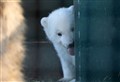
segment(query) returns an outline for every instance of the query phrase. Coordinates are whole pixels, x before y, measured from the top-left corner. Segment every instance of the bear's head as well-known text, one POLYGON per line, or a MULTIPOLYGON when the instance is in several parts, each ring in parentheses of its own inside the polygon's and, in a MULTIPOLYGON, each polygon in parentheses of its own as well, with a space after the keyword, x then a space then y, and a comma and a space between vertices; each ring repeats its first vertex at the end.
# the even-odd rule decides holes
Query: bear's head
POLYGON ((48 17, 43 17, 41 20, 41 24, 44 28, 44 30, 49 40, 54 44, 60 44, 69 50, 69 51, 71 55, 73 54, 74 42, 74 13, 73 6, 71 6, 67 8, 60 8, 56 10, 51 13, 50 13, 48 17))

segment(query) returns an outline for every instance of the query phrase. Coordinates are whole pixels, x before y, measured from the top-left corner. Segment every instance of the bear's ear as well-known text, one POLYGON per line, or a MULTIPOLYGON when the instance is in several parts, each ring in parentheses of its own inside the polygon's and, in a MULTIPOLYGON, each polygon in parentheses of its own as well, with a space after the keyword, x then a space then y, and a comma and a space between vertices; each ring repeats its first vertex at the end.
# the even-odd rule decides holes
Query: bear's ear
POLYGON ((71 6, 67 8, 70 10, 73 10, 74 8, 74 6, 72 4, 71 6))
POLYGON ((43 17, 40 22, 41 22, 41 25, 45 28, 47 28, 47 17, 43 17))

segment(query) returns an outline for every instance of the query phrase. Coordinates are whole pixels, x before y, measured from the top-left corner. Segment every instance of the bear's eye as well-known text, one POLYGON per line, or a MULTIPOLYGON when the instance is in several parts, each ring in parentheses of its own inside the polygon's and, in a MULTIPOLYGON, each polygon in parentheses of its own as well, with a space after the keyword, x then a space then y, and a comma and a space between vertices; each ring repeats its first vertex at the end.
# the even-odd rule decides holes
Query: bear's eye
POLYGON ((71 31, 73 32, 74 31, 74 27, 70 29, 72 30, 71 31))
POLYGON ((62 34, 61 33, 57 33, 58 36, 62 36, 62 34))

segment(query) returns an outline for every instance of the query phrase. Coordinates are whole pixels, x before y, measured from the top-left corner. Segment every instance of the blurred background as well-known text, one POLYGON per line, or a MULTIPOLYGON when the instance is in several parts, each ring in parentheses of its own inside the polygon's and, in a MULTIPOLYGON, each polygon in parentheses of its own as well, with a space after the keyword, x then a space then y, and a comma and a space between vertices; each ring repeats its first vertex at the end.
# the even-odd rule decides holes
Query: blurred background
POLYGON ((62 78, 62 71, 59 59, 58 60, 57 54, 52 45, 47 39, 43 30, 43 28, 40 24, 40 19, 43 17, 48 16, 49 13, 55 9, 62 7, 67 7, 73 4, 73 0, 22 0, 22 6, 24 10, 24 14, 28 28, 27 26, 26 37, 26 42, 25 40, 26 50, 26 57, 24 63, 24 72, 26 77, 24 78, 29 81, 27 82, 34 81, 44 81, 46 82, 55 81, 61 78, 62 78))

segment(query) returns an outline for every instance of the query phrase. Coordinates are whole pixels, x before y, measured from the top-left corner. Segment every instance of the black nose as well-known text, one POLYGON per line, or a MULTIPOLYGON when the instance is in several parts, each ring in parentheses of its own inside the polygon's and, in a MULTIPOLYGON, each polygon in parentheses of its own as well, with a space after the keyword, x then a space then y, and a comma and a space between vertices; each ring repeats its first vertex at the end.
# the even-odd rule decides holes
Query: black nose
POLYGON ((67 46, 70 48, 74 47, 74 42, 70 44, 67 46))

